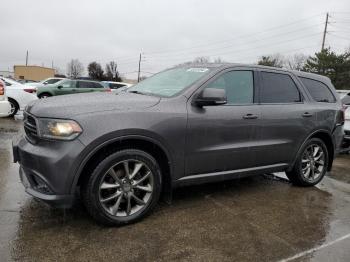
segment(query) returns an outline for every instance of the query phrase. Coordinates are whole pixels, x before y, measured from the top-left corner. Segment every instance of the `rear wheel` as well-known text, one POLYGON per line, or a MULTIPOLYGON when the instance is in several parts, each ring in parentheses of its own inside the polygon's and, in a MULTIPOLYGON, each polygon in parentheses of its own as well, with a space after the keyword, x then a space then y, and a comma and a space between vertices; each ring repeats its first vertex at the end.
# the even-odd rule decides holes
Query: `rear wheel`
POLYGON ((8 116, 12 117, 17 114, 17 113, 19 109, 19 104, 14 99, 10 98, 8 98, 8 100, 10 104, 11 108, 10 111, 10 115, 8 116))
POLYGON ((120 225, 132 223, 137 221, 149 214, 159 200, 161 185, 161 176, 159 166, 154 158, 146 152, 135 149, 125 149, 112 154, 100 162, 91 175, 82 185, 82 191, 83 201, 88 211, 94 219, 103 224, 108 225, 120 225))
POLYGON ((289 179, 293 184, 301 186, 311 186, 315 185, 321 181, 327 171, 328 165, 328 151, 326 146, 323 141, 317 138, 312 138, 304 145, 295 163, 293 168, 291 172, 286 172, 286 174, 289 179))
POLYGON ((38 98, 42 99, 45 98, 53 96, 49 93, 43 93, 39 95, 38 98))

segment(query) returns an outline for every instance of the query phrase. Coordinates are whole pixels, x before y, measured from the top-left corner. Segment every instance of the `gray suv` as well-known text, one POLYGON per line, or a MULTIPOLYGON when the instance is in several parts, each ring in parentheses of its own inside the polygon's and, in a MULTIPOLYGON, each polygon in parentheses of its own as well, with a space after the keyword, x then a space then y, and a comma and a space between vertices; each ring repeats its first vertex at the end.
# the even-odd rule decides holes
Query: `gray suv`
POLYGON ((329 79, 318 75, 266 67, 235 64, 204 64, 176 67, 159 73, 120 93, 92 93, 44 99, 28 105, 24 113, 24 137, 20 137, 13 142, 14 161, 20 163, 20 176, 27 193, 43 201, 63 207, 70 207, 78 191, 90 215, 102 224, 119 225, 134 222, 149 214, 156 204, 161 195, 170 198, 172 188, 180 186, 226 180, 245 176, 284 171, 292 183, 299 186, 312 186, 320 182, 327 171, 331 170, 333 159, 343 139, 344 112, 336 92, 329 79))

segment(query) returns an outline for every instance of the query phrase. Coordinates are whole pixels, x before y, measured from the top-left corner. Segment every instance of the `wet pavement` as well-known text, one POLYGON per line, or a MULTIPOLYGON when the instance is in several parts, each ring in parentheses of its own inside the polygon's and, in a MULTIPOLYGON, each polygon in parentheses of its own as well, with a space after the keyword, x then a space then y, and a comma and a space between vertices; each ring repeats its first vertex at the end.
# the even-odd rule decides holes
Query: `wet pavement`
POLYGON ((25 193, 18 176, 18 164, 12 164, 11 139, 20 130, 21 123, 8 119, 0 119, 0 261, 171 261, 175 260, 196 261, 336 261, 350 261, 350 156, 344 155, 337 158, 332 172, 318 187, 308 188, 294 187, 284 178, 284 174, 259 176, 221 183, 183 188, 175 191, 172 205, 161 203, 151 215, 137 224, 116 228, 103 227, 95 224, 79 202, 74 208, 67 210, 54 209, 36 201, 25 193))

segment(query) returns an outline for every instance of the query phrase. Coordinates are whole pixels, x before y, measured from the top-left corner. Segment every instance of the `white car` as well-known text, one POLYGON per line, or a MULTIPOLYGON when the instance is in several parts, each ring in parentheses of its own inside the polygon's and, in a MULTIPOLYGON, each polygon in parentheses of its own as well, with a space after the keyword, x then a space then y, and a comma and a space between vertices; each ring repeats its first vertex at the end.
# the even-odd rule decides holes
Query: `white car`
POLYGON ((38 82, 25 83, 24 85, 28 86, 32 86, 36 87, 43 86, 49 84, 53 84, 65 78, 55 77, 53 78, 48 78, 39 82, 38 82))
POLYGON ((338 93, 343 104, 343 105, 347 107, 345 111, 345 117, 344 130, 345 134, 344 141, 344 147, 349 148, 350 148, 350 90, 337 90, 337 94, 338 93))
POLYGON ((0 82, 0 117, 6 117, 10 115, 11 108, 10 104, 7 99, 6 94, 6 88, 5 84, 1 79, 0 82))
POLYGON ((128 83, 122 82, 105 81, 102 81, 102 83, 103 83, 113 91, 111 92, 117 92, 121 90, 123 90, 132 86, 133 85, 128 83))
POLYGON ((25 106, 30 102, 34 100, 38 99, 36 95, 36 88, 34 87, 24 85, 12 79, 1 77, 0 76, 0 80, 1 80, 5 83, 6 89, 6 95, 11 106, 10 116, 14 116, 15 115, 20 111, 24 110, 25 106))

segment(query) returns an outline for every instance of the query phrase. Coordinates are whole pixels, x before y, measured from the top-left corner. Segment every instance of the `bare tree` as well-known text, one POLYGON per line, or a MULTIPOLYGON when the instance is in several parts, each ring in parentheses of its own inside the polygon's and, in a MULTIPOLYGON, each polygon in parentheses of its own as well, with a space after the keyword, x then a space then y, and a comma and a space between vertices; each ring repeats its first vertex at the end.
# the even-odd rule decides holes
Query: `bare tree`
POLYGON ((285 63, 285 67, 292 70, 296 70, 300 71, 303 70, 305 64, 307 60, 307 56, 303 54, 294 54, 294 55, 286 59, 285 63))
POLYGON ((107 64, 106 63, 106 67, 105 72, 106 72, 105 76, 107 80, 114 81, 121 81, 121 78, 117 69, 117 63, 113 61, 112 61, 107 64))
POLYGON ((69 77, 74 79, 75 78, 82 76, 83 72, 84 72, 84 68, 82 63, 77 59, 72 59, 67 65, 67 74, 69 77))
POLYGON ((196 57, 193 61, 193 63, 203 64, 204 63, 208 63, 210 62, 210 58, 209 57, 205 57, 203 56, 201 57, 196 57))

